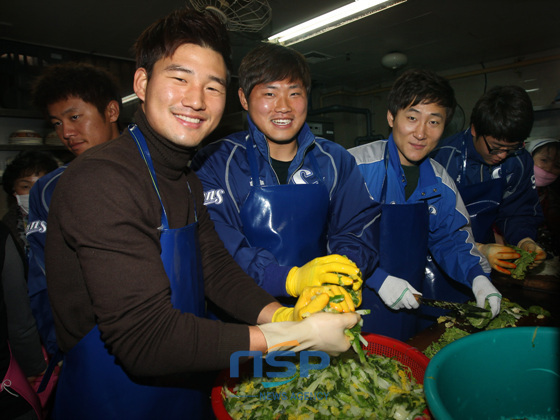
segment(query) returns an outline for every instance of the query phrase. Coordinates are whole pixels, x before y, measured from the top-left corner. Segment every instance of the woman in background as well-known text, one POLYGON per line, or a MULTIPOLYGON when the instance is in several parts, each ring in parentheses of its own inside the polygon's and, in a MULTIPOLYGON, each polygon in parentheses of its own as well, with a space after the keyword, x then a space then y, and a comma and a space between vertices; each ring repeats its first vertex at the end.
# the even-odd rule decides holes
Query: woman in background
POLYGON ((560 181, 557 180, 560 173, 560 140, 551 138, 535 139, 527 143, 525 147, 532 156, 534 163, 535 182, 537 187, 539 198, 545 218, 545 222, 539 227, 538 236, 538 242, 542 244, 546 251, 551 253, 556 256, 560 255, 560 181))
POLYGON ((22 151, 8 164, 3 174, 2 179, 3 188, 8 195, 9 204, 8 209, 2 220, 7 226, 13 235, 19 250, 25 257, 28 245, 25 234, 25 230, 27 223, 27 216, 29 212, 29 192, 37 180, 42 176, 58 168, 58 163, 50 153, 39 151, 22 151))

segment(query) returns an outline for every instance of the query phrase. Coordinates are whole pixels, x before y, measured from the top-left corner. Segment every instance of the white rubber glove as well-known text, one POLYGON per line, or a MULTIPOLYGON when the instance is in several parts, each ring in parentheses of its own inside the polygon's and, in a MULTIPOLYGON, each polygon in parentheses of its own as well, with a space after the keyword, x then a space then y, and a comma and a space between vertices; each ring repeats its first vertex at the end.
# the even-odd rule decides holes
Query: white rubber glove
POLYGON ((472 290, 476 300, 478 307, 483 308, 485 307, 485 301, 488 300, 492 314, 492 318, 496 317, 499 314, 500 310, 502 296, 496 288, 490 281, 486 276, 481 275, 476 277, 473 281, 472 290))
POLYGON ((405 308, 408 309, 415 309, 419 307, 419 305, 413 294, 421 294, 417 291, 405 280, 392 276, 388 276, 381 286, 378 293, 381 298, 386 305, 391 308, 397 310, 405 308))
POLYGON ((345 335, 344 330, 351 328, 360 320, 360 316, 355 313, 349 313, 337 314, 322 312, 312 314, 303 320, 298 322, 288 321, 263 324, 258 326, 263 333, 267 342, 268 351, 284 351, 288 350, 297 352, 304 350, 310 350, 323 351, 333 356, 337 356, 342 353, 348 350, 351 344, 347 336, 345 335))

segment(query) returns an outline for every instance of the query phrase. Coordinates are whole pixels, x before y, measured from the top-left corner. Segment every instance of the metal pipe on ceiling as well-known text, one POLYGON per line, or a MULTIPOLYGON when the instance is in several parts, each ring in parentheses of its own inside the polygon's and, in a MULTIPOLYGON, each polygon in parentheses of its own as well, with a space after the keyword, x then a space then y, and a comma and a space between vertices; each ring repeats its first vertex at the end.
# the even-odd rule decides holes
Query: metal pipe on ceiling
MULTIPOLYGON (((560 60, 560 54, 553 55, 526 60, 516 62, 492 67, 475 70, 459 73, 453 75, 445 76, 447 79, 451 80, 468 77, 500 71, 513 69, 551 61, 560 60)), ((385 87, 356 92, 341 90, 334 91, 320 96, 319 101, 321 107, 324 99, 331 96, 341 95, 354 96, 362 96, 380 93, 391 90, 391 85, 385 87)))

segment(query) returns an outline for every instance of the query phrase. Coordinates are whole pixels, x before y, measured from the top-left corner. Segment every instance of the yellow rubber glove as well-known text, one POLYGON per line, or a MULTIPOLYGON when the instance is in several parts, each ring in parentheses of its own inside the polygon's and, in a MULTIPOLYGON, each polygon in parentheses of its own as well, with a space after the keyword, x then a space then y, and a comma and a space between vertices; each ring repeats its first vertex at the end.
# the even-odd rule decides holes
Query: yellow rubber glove
POLYGON ((310 290, 306 293, 302 294, 296 303, 295 307, 280 307, 273 315, 272 322, 299 321, 307 317, 313 313, 322 311, 329 303, 330 296, 326 293, 315 294, 310 290))
POLYGON ((308 287, 304 289, 294 308, 286 307, 279 308, 274 314, 271 322, 295 321, 299 321, 307 317, 313 313, 326 310, 328 312, 355 312, 355 307, 351 296, 343 287, 335 285, 326 285, 318 287, 308 287))
POLYGON ((506 260, 514 260, 520 257, 520 254, 518 253, 510 247, 494 243, 485 244, 477 243, 477 249, 487 258, 493 270, 509 275, 512 273, 507 269, 515 269, 516 265, 511 261, 506 260))
POLYGON ((292 296, 296 297, 302 294, 304 288, 309 287, 320 286, 324 284, 331 284, 347 286, 352 285, 353 290, 357 290, 361 288, 363 282, 360 271, 356 264, 344 256, 333 254, 324 257, 320 257, 313 260, 300 267, 293 267, 289 272, 286 279, 286 291, 292 296))
POLYGON ((302 296, 317 296, 325 294, 329 296, 327 312, 355 312, 355 306, 351 296, 345 288, 341 286, 329 284, 317 287, 309 287, 304 289, 302 296))
POLYGON ((537 252, 534 262, 528 268, 533 268, 537 266, 543 262, 546 258, 546 252, 531 238, 527 237, 519 241, 517 246, 522 249, 528 252, 537 252))

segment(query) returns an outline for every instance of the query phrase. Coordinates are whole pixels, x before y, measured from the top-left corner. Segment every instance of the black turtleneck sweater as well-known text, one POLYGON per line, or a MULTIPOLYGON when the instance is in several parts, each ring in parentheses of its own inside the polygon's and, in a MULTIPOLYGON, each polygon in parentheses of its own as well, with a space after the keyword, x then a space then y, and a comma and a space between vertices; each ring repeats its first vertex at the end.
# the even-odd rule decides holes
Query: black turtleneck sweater
MULTIPOLYGON (((171 306, 169 282, 161 261, 158 228, 161 223, 161 206, 149 176, 148 170, 129 132, 125 130, 117 139, 88 150, 73 161, 58 182, 49 212, 46 251, 47 281, 59 345, 63 351, 68 351, 97 324, 108 347, 129 373, 138 376, 155 376, 216 369, 228 367, 231 353, 249 348, 249 334, 247 325, 224 323, 196 317, 188 313, 182 314, 171 306)), ((195 222, 194 205, 197 211, 199 225, 198 229, 206 297, 243 322, 254 324, 262 308, 275 300, 243 272, 224 247, 203 204, 203 188, 196 176, 187 166, 195 150, 180 147, 157 135, 148 124, 145 115, 140 111, 134 117, 148 144, 171 229, 195 222), (187 181, 191 187, 192 195, 188 192, 187 181)))

